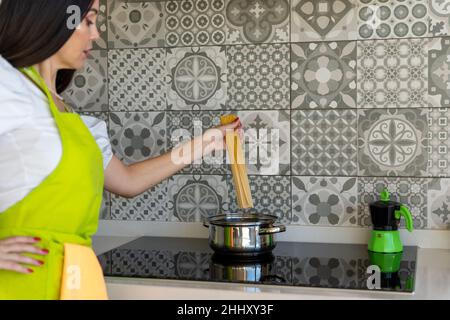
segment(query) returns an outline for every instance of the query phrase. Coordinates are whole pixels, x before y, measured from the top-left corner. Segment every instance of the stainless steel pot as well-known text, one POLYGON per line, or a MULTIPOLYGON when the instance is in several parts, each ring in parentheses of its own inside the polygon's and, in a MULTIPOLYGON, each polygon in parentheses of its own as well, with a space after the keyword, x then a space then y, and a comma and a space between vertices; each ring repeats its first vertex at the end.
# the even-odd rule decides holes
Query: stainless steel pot
POLYGON ((269 253, 275 248, 276 244, 274 236, 277 233, 286 231, 286 226, 279 224, 275 224, 278 217, 270 215, 242 213, 244 214, 235 213, 231 214, 224 214, 211 217, 204 221, 204 225, 209 228, 209 245, 215 251, 222 254, 234 254, 252 256, 269 253))

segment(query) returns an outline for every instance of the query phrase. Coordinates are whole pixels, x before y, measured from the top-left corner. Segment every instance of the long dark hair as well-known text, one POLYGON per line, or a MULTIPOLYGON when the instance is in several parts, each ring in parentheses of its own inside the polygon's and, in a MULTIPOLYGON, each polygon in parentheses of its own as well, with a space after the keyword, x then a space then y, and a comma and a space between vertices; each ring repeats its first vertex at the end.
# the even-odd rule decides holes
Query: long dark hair
MULTIPOLYGON (((17 68, 32 66, 45 60, 53 55, 66 43, 76 29, 67 27, 67 22, 73 12, 67 13, 68 7, 74 5, 80 7, 81 17, 81 21, 85 17, 93 4, 94 0, 0 0, 0 55, 4 58, 12 65, 17 68)), ((69 85, 76 70, 59 70, 56 79, 56 88, 58 93, 63 92, 69 85)))

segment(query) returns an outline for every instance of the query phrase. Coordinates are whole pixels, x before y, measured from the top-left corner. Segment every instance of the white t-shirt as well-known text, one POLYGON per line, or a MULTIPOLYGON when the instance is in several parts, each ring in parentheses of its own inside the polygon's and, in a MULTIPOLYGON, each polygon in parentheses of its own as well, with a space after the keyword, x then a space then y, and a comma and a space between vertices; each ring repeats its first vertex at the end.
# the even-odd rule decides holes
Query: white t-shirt
MULTIPOLYGON (((30 80, 0 56, 0 214, 25 197, 28 193, 39 185, 57 166, 62 154, 62 146, 60 136, 54 119, 51 113, 47 98, 41 90, 30 80)), ((86 116, 80 116, 94 137, 102 152, 104 169, 106 168, 113 155, 108 135, 106 123, 94 117, 86 116)))

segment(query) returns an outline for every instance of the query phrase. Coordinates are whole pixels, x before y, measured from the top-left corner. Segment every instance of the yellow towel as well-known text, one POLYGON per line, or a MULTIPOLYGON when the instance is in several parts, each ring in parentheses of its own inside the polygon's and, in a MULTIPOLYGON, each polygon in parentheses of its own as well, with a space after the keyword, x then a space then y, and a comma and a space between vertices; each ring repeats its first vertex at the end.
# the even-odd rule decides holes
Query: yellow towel
POLYGON ((108 300, 105 282, 102 269, 96 256, 92 249, 90 247, 79 245, 66 243, 64 246, 64 264, 62 278, 60 298, 62 300, 108 300))

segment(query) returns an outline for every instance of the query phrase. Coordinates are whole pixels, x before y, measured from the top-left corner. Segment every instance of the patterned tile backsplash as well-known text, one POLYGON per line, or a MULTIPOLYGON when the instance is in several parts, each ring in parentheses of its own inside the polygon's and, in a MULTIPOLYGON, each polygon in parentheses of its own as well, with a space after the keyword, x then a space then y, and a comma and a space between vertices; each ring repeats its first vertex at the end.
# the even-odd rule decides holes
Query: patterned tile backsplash
MULTIPOLYGON (((244 144, 255 211, 277 215, 283 223, 302 226, 368 227, 371 223, 367 204, 378 199, 379 192, 386 186, 393 197, 411 208, 415 227, 421 229, 450 229, 450 0, 101 0, 97 25, 101 33, 85 67, 76 74, 73 82, 63 96, 79 112, 107 120, 113 151, 126 165, 157 156, 171 149, 184 139, 219 124, 221 114, 236 113, 246 128, 244 144)), ((218 152, 199 163, 195 163, 137 197, 128 199, 106 192, 100 218, 105 219, 186 222, 200 222, 204 217, 236 210, 236 196, 225 152, 218 152)), ((314 265, 334 265, 338 262, 314 261, 314 265)))

